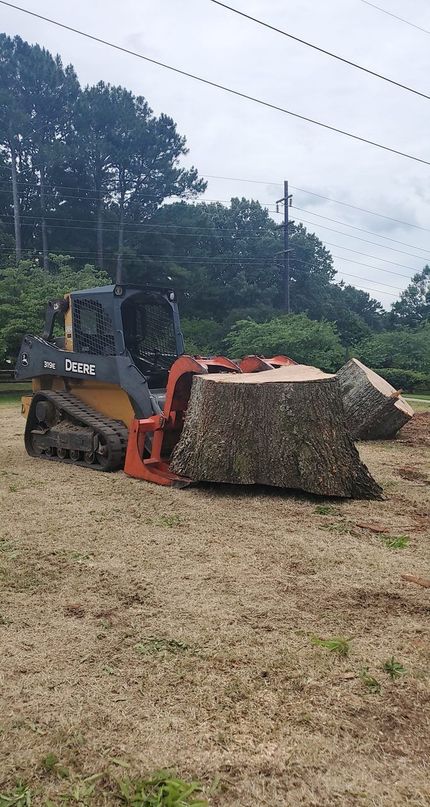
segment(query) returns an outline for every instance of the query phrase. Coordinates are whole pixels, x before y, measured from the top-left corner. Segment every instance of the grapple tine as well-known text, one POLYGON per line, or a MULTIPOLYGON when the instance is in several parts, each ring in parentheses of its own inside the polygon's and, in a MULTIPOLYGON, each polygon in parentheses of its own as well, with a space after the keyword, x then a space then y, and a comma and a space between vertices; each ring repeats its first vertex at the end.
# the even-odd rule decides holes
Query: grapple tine
POLYGON ((241 371, 245 373, 251 372, 259 372, 283 366, 295 365, 297 362, 289 357, 282 355, 278 355, 270 358, 262 357, 255 355, 248 355, 241 360, 240 365, 241 371))

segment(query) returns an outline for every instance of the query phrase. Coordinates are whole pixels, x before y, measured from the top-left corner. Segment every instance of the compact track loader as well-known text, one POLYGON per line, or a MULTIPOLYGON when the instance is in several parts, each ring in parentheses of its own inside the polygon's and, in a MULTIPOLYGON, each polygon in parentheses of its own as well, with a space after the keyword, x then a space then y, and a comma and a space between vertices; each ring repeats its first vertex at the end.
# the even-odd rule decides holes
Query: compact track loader
POLYGON ((123 468, 128 475, 165 485, 185 486, 190 481, 170 472, 169 457, 181 434, 194 375, 219 372, 241 372, 239 365, 225 357, 195 358, 184 355, 184 345, 175 293, 172 289, 118 284, 74 292, 48 303, 44 332, 41 337, 28 335, 23 339, 15 371, 17 380, 32 379, 33 396, 22 398, 22 411, 27 420, 25 432, 25 448, 31 456, 80 465, 103 471, 112 471, 123 468), (54 337, 55 325, 64 318, 64 336, 54 337))
POLYGON ((15 371, 17 380, 31 379, 33 394, 22 399, 22 411, 26 417, 25 446, 29 456, 111 472, 123 468, 127 475, 164 485, 183 487, 194 481, 228 482, 236 484, 267 484, 319 494, 378 499, 382 491, 361 461, 344 422, 341 391, 336 377, 297 363, 285 356, 264 357, 248 356, 238 363, 221 356, 207 358, 186 356, 175 294, 172 289, 121 283, 74 292, 48 303, 43 336, 26 335, 22 342, 15 371))

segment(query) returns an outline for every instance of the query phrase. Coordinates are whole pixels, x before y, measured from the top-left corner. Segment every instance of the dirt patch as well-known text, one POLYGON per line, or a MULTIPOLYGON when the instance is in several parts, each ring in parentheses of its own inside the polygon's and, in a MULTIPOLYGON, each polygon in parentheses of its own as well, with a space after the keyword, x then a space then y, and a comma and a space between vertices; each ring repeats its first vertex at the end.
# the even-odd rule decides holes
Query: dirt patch
POLYGON ((411 481, 415 481, 420 482, 424 484, 430 484, 430 482, 428 478, 428 474, 421 471, 414 467, 408 466, 398 468, 397 472, 401 478, 411 481))
POLYGON ((430 412, 417 412, 413 417, 399 432, 397 438, 401 442, 413 445, 430 445, 430 412))
POLYGON ((428 473, 428 449, 415 427, 430 418, 418 415, 401 432, 415 428, 413 466, 409 442, 401 440, 358 445, 361 456, 385 491, 385 501, 323 501, 281 491, 208 486, 179 491, 130 480, 121 473, 108 475, 28 458, 22 446, 23 423, 15 410, 4 408, 1 413, 0 540, 1 745, 0 792, 15 793, 18 779, 30 788, 34 805, 77 802, 93 807, 118 805, 116 791, 107 782, 169 767, 186 780, 199 779, 212 807, 413 807, 430 803, 428 767, 430 748, 430 593, 425 588, 402 579, 401 574, 430 578, 430 489, 416 479, 399 477, 400 469, 412 467, 428 473), (346 640, 346 656, 314 643, 314 638, 346 640), (392 678, 382 667, 393 658, 404 672, 392 678), (90 795, 81 782, 101 773, 90 795))

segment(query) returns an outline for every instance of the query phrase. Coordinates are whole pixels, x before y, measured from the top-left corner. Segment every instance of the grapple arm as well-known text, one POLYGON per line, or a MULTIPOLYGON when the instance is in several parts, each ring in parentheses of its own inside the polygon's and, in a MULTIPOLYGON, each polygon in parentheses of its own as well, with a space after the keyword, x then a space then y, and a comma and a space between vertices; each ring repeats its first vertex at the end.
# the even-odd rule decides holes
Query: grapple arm
POLYGON ((175 361, 170 370, 166 390, 166 398, 162 414, 155 414, 147 418, 133 420, 130 427, 124 470, 127 475, 168 486, 185 487, 192 481, 172 472, 168 466, 172 450, 180 438, 191 391, 192 382, 195 375, 219 372, 242 372, 238 365, 225 357, 202 358, 183 355, 175 361), (150 453, 148 449, 148 436, 152 437, 150 453))

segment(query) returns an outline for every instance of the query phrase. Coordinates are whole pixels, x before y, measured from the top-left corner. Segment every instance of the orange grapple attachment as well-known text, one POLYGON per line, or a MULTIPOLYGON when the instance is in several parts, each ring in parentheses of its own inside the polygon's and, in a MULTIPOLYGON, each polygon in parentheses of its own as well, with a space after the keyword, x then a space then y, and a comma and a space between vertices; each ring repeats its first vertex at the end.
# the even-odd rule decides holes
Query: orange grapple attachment
POLYGON ((124 470, 127 475, 166 486, 185 487, 191 483, 190 479, 177 475, 170 470, 169 463, 171 454, 180 437, 190 396, 194 375, 221 372, 241 372, 240 366, 227 358, 219 356, 209 358, 184 356, 177 359, 170 369, 166 391, 166 396, 163 412, 143 419, 134 418, 130 426, 124 470), (152 436, 152 441, 148 441, 148 436, 152 436), (149 442, 151 447, 149 452, 148 447, 149 442))
POLYGON ((284 366, 294 365, 298 363, 288 356, 278 355, 270 358, 262 357, 255 355, 248 355, 241 360, 240 365, 241 372, 246 373, 251 372, 259 372, 284 366))

